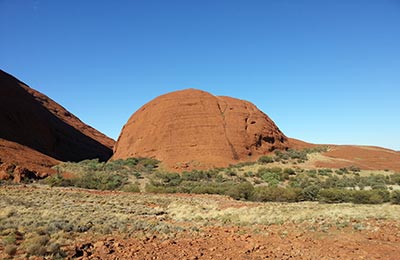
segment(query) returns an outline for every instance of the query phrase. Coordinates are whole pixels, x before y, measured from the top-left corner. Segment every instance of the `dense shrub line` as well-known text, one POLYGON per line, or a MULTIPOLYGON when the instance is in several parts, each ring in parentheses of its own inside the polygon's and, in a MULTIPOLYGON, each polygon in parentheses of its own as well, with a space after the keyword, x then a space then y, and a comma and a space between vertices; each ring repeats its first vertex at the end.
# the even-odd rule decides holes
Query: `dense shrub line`
MULTIPOLYGON (((46 183, 52 186, 71 186, 90 189, 111 190, 118 190, 136 192, 140 192, 138 184, 131 181, 132 177, 136 180, 144 178, 143 173, 149 181, 146 186, 146 192, 165 193, 221 194, 229 196, 235 199, 265 202, 269 201, 284 202, 317 201, 324 203, 341 203, 374 204, 390 202, 396 204, 400 204, 400 191, 390 191, 392 185, 400 185, 400 174, 359 176, 360 169, 356 167, 348 167, 335 170, 327 169, 306 170, 297 168, 265 167, 260 167, 254 172, 245 172, 241 167, 254 164, 255 163, 244 163, 226 168, 214 169, 206 171, 194 170, 189 172, 177 173, 161 172, 156 170, 160 161, 146 158, 130 158, 126 160, 120 160, 104 163, 97 160, 86 160, 79 163, 63 163, 56 168, 60 173, 46 179, 46 183), (62 172, 75 172, 75 177, 68 179, 63 178, 62 172)), ((277 157, 303 160, 308 153, 319 151, 323 148, 317 148, 320 150, 312 150, 276 152, 277 157)), ((259 161, 264 165, 270 163, 275 157, 263 156, 259 161)))
POLYGON ((138 185, 129 181, 129 177, 133 177, 136 179, 142 178, 142 173, 153 173, 158 166, 159 161, 148 158, 130 158, 125 160, 118 160, 107 162, 100 162, 96 159, 92 160, 85 160, 78 163, 63 163, 55 167, 58 173, 45 179, 44 182, 52 186, 70 186, 82 188, 102 190, 118 190, 134 192, 140 192, 138 185), (74 174, 74 176, 70 178, 64 178, 62 172, 70 172, 74 174))
POLYGON ((325 203, 343 203, 366 204, 378 204, 390 201, 395 204, 400 204, 400 191, 396 191, 391 193, 387 190, 380 189, 372 190, 354 190, 335 188, 324 189, 314 185, 308 186, 304 188, 268 186, 261 186, 255 187, 249 182, 236 183, 232 182, 222 182, 224 183, 212 182, 183 181, 176 185, 159 185, 149 184, 146 189, 148 192, 163 193, 184 193, 207 194, 215 194, 226 195, 236 199, 264 202, 289 202, 312 201, 317 201, 325 203))
MULTIPOLYGON (((344 203, 367 204, 377 204, 391 201, 393 203, 400 204, 400 191, 389 192, 386 187, 376 187, 370 190, 361 190, 348 188, 335 184, 336 178, 332 179, 328 179, 326 183, 309 180, 306 175, 301 175, 295 176, 293 170, 283 169, 276 167, 271 168, 262 168, 254 175, 263 178, 266 185, 258 186, 254 187, 250 182, 239 178, 235 180, 229 179, 218 174, 202 171, 187 172, 182 174, 172 173, 157 173, 146 188, 147 192, 164 193, 191 193, 214 194, 226 195, 236 199, 265 202, 286 202, 317 201, 325 203, 344 203), (291 185, 283 186, 278 185, 283 181, 287 181, 292 179, 291 185), (306 177, 306 181, 301 179, 306 177)), ((376 175, 366 179, 376 181, 376 175)))

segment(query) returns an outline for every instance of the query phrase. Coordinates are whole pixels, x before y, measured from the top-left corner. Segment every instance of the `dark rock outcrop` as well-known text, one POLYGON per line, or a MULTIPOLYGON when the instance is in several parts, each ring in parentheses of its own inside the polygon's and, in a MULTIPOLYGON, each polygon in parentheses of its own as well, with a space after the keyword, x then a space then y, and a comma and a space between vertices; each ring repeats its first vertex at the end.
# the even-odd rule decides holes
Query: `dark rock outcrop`
POLYGON ((0 70, 0 138, 20 144, 31 148, 39 152, 61 161, 78 161, 91 158, 99 158, 102 160, 106 160, 110 158, 112 154, 112 148, 114 141, 82 122, 64 108, 46 96, 30 88, 12 76, 0 70))

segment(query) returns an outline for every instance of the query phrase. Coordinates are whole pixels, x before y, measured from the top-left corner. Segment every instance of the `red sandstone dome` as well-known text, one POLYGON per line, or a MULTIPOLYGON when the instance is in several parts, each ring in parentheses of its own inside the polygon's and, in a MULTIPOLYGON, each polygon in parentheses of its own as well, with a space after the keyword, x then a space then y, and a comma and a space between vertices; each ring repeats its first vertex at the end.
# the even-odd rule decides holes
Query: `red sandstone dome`
POLYGON ((242 161, 255 160, 261 155, 268 153, 276 149, 288 149, 288 138, 284 135, 270 118, 250 102, 228 97, 218 97, 204 91, 189 89, 163 95, 151 101, 134 113, 123 128, 115 147, 112 159, 123 159, 131 157, 151 157, 161 160, 166 167, 176 169, 189 167, 199 168, 217 166, 224 166, 242 161))

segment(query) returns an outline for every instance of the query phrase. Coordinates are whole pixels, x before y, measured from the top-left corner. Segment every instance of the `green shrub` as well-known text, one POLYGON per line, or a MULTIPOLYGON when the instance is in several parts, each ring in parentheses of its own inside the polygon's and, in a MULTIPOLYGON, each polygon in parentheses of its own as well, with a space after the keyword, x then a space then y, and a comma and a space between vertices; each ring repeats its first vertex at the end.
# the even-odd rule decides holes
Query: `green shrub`
POLYGON ((282 173, 282 168, 278 167, 273 167, 271 168, 267 168, 268 171, 274 173, 282 173))
POLYGON ((245 172, 244 175, 246 177, 254 177, 254 173, 251 171, 247 171, 249 172, 245 172))
POLYGON ((322 183, 322 187, 327 189, 330 188, 343 188, 347 186, 347 184, 341 181, 341 179, 337 176, 331 176, 327 178, 326 178, 324 182, 322 183))
POLYGON ((373 183, 372 185, 371 183, 371 188, 374 190, 387 190, 387 185, 383 183, 373 183))
POLYGON ((217 174, 215 178, 215 181, 221 183, 227 181, 226 177, 225 179, 224 176, 221 174, 217 174))
POLYGON ((233 185, 227 190, 226 195, 227 195, 237 200, 242 199, 248 200, 253 194, 254 188, 252 184, 248 182, 245 182, 234 185, 233 185))
POLYGON ((127 158, 127 159, 123 161, 123 165, 132 166, 136 166, 140 162, 146 166, 150 164, 158 164, 158 161, 153 159, 150 159, 146 161, 143 163, 143 157, 142 159, 136 158, 127 158))
POLYGON ((136 179, 143 179, 143 177, 141 173, 139 172, 134 172, 133 175, 134 175, 136 179))
POLYGON ((290 175, 295 175, 296 173, 294 169, 289 168, 285 168, 283 171, 283 173, 290 175))
POLYGON ((81 188, 91 189, 104 190, 115 190, 121 188, 125 183, 127 178, 123 176, 116 174, 109 174, 102 172, 94 172, 90 173, 85 173, 78 177, 71 180, 74 186, 81 188))
POLYGON ((273 163, 274 161, 273 157, 269 156, 261 156, 258 160, 259 163, 264 164, 273 163))
POLYGON ((319 153, 326 152, 330 149, 329 148, 328 146, 316 146, 312 148, 307 148, 303 150, 308 154, 315 153, 319 153))
POLYGON ((176 187, 172 187, 158 186, 151 184, 147 184, 145 188, 146 192, 155 193, 176 193, 177 191, 176 187))
POLYGON ((80 165, 86 169, 90 171, 96 171, 102 169, 104 169, 103 168, 105 164, 104 162, 99 162, 99 159, 86 159, 88 160, 84 160, 76 164, 80 165))
POLYGON ((191 181, 209 180, 211 178, 211 174, 207 172, 203 171, 199 171, 196 170, 189 172, 183 172, 182 175, 182 180, 191 181))
POLYGON ((318 196, 321 188, 319 186, 315 185, 311 185, 306 187, 302 190, 302 195, 304 200, 307 201, 314 201, 318 200, 318 196))
POLYGON ((139 158, 139 164, 144 166, 146 169, 151 170, 158 168, 158 164, 161 162, 159 160, 152 158, 139 158))
POLYGON ((383 200, 383 202, 390 202, 391 196, 390 192, 386 189, 384 190, 374 190, 373 192, 377 193, 383 200))
POLYGON ((3 243, 6 245, 15 244, 16 242, 16 234, 14 233, 13 233, 9 234, 10 235, 4 237, 3 239, 3 243))
POLYGON ((269 201, 274 202, 293 202, 300 201, 301 199, 301 189, 290 188, 274 187, 268 187, 262 186, 264 187, 256 187, 254 190, 253 195, 251 199, 257 201, 265 202, 269 201))
POLYGON ((352 196, 351 191, 343 189, 324 189, 320 190, 318 195, 318 199, 320 202, 329 203, 336 203, 351 202, 352 200, 352 196))
POLYGON ((157 173, 155 176, 155 178, 151 180, 152 183, 157 186, 175 186, 179 185, 182 181, 181 175, 178 173, 157 173))
POLYGON ((318 174, 324 176, 329 175, 327 174, 333 173, 333 170, 331 169, 318 169, 318 174))
POLYGON ((263 180, 269 184, 269 186, 275 187, 276 186, 280 183, 280 175, 277 173, 269 172, 265 172, 261 177, 263 180))
POLYGON ((140 188, 139 188, 138 184, 134 183, 132 184, 128 184, 124 185, 121 189, 121 191, 128 192, 140 192, 140 188))
POLYGON ((391 184, 395 184, 400 185, 400 173, 396 173, 391 175, 390 176, 390 180, 391 184))
POLYGON ((309 186, 314 185, 321 185, 321 181, 317 178, 316 179, 316 175, 309 176, 309 173, 301 173, 303 174, 298 174, 295 176, 291 176, 289 180, 289 185, 292 187, 302 188, 303 189, 309 186))
POLYGON ((398 190, 394 191, 391 194, 391 203, 400 205, 400 191, 398 190))
POLYGON ((307 151, 305 150, 300 151, 298 150, 289 149, 287 152, 287 155, 292 159, 296 159, 306 161, 308 159, 307 155, 307 151))
POLYGON ((325 190, 320 190, 319 195, 319 201, 327 203, 334 203, 351 202, 357 204, 378 204, 383 203, 389 201, 390 197, 390 193, 386 190, 356 190, 334 189, 323 189, 325 190))
POLYGON ((356 204, 378 204, 383 202, 383 200, 379 194, 375 193, 373 193, 369 190, 361 190, 357 191, 354 191, 352 195, 352 202, 356 204))
POLYGON ((245 166, 249 166, 254 165, 258 162, 241 162, 235 165, 231 165, 231 167, 236 168, 241 168, 245 166))
POLYGON ((61 187, 73 186, 72 182, 70 179, 66 179, 60 174, 58 173, 52 176, 47 177, 44 181, 46 184, 51 186, 52 187, 56 186, 61 187))

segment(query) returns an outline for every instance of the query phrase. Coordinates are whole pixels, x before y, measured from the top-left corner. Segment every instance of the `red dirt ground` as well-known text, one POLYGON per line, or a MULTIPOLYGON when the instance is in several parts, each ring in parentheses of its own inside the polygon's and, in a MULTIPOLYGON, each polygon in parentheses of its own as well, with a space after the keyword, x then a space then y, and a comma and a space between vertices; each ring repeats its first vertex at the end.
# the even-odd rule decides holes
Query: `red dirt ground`
POLYGON ((142 239, 126 239, 115 237, 105 237, 94 241, 90 237, 76 243, 74 247, 69 248, 73 254, 81 250, 84 255, 77 259, 162 259, 166 260, 173 259, 230 259, 234 260, 241 259, 294 259, 303 260, 338 259, 342 260, 349 259, 384 259, 391 260, 398 259, 400 252, 400 229, 398 223, 372 223, 378 227, 378 231, 365 230, 361 231, 356 231, 350 228, 340 230, 332 228, 323 232, 306 232, 300 227, 290 224, 266 226, 260 226, 256 234, 247 228, 235 227, 210 227, 198 235, 184 234, 180 237, 167 240, 155 237, 150 237, 142 239))

